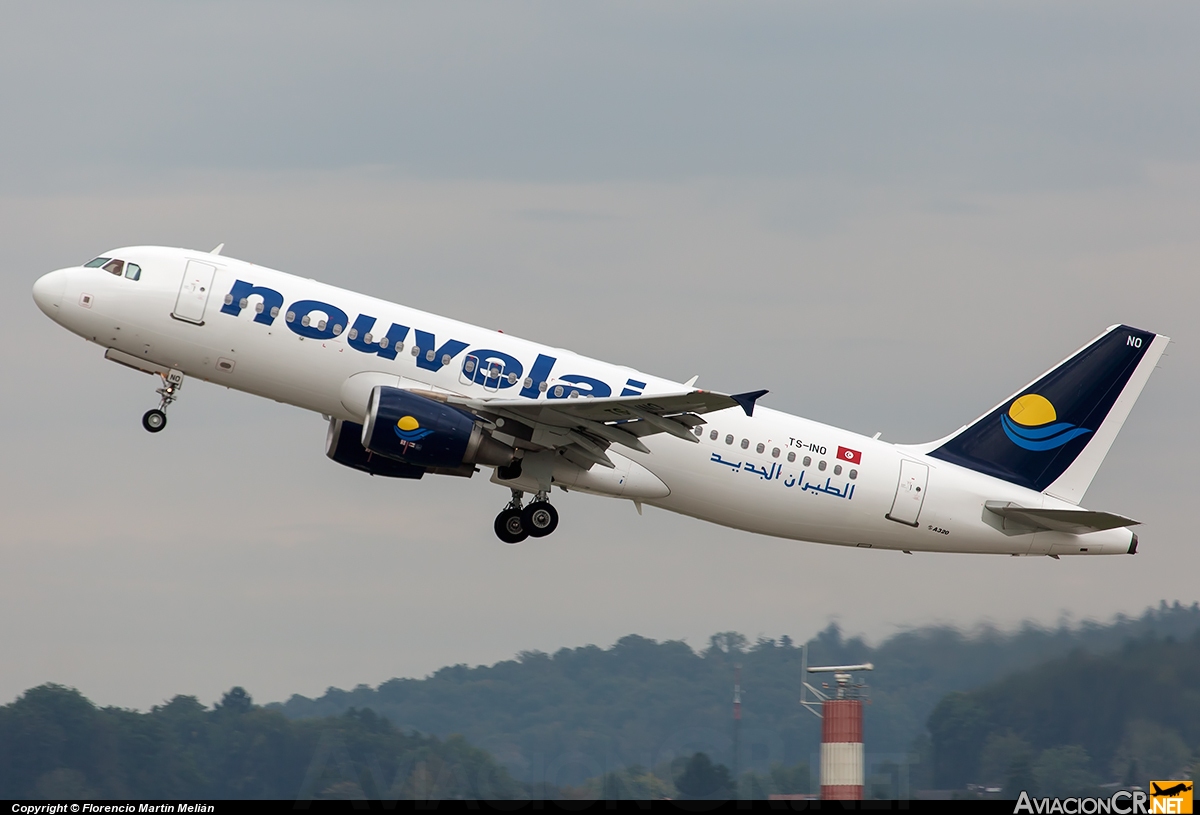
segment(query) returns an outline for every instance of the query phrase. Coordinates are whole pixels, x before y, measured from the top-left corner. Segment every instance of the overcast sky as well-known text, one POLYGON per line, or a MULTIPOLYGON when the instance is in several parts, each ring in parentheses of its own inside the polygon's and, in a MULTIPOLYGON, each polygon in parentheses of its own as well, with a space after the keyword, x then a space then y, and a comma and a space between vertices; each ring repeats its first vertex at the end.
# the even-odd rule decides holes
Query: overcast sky
POLYGON ((628 632, 702 645, 715 630, 806 638, 833 620, 876 641, 908 625, 1100 618, 1200 595, 1195 516, 1200 222, 1200 7, 1193 3, 593 3, 6 3, 0 6, 0 201, 4 459, 0 474, 0 703, 43 681, 71 684, 99 703, 145 708, 183 692, 210 703, 238 683, 262 702, 511 657, 520 650, 611 643, 628 632), (725 391, 770 388, 763 404, 894 441, 927 441, 963 425, 1114 322, 1159 331, 1174 338, 1084 503, 1143 520, 1139 556, 1053 560, 858 551, 764 538, 621 502, 573 494, 556 499, 564 519, 553 538, 505 547, 490 529, 508 494, 482 477, 394 483, 341 468, 323 457, 324 421, 301 410, 196 382, 186 384, 164 434, 145 434, 139 415, 156 404, 154 379, 118 366, 44 317, 29 297, 36 276, 125 244, 162 244, 208 249, 225 241, 227 254, 678 379, 725 391))

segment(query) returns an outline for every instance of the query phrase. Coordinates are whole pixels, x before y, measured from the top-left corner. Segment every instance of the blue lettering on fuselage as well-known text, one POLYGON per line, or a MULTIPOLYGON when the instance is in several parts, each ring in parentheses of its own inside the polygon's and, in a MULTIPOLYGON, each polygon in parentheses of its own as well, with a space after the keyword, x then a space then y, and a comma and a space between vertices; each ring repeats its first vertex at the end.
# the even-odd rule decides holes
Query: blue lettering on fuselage
POLYGON ((468 347, 467 343, 453 339, 448 339, 439 347, 435 347, 437 341, 434 334, 417 329, 416 333, 416 345, 414 349, 415 358, 418 366, 431 371, 437 371, 468 347))
POLYGON ((548 392, 548 398, 567 398, 573 393, 578 396, 606 397, 611 395, 611 389, 609 385, 597 379, 583 375, 569 374, 558 377, 561 381, 568 384, 561 386, 557 386, 548 392))
POLYGON ((263 307, 254 317, 254 321, 266 325, 272 324, 284 302, 283 295, 276 291, 268 288, 256 286, 246 281, 236 280, 232 288, 226 298, 226 302, 221 309, 221 313, 238 316, 243 308, 249 305, 249 298, 256 297, 260 299, 263 307))
POLYGON ((377 319, 365 314, 360 314, 356 319, 347 340, 350 347, 363 353, 376 354, 383 358, 391 360, 395 359, 409 331, 409 327, 392 323, 385 336, 376 340, 371 333, 377 319))
POLYGON ((472 350, 471 355, 478 359, 472 377, 472 381, 493 389, 513 387, 521 377, 523 373, 523 366, 516 358, 503 352, 489 349, 472 350))
MULTIPOLYGON (((557 361, 556 357, 539 353, 523 383, 524 365, 515 357, 499 350, 479 349, 468 355, 476 361, 469 372, 466 365, 463 371, 472 382, 494 389, 512 388, 521 383, 520 397, 536 399, 544 392, 547 398, 567 398, 571 395, 605 397, 612 395, 612 387, 602 380, 579 374, 566 374, 558 377, 558 384, 543 390, 557 361)), ((395 361, 410 331, 410 327, 391 322, 382 338, 374 333, 378 318, 360 313, 350 326, 346 312, 330 304, 315 300, 300 300, 291 304, 285 317, 285 323, 291 331, 302 337, 328 341, 346 332, 347 344, 357 351, 395 361)), ((281 292, 236 279, 220 312, 236 317, 256 298, 254 322, 271 326, 282 309, 284 298, 281 292)), ((469 347, 468 343, 450 337, 439 345, 433 333, 416 329, 413 350, 415 365, 426 370, 437 372, 469 347)), ((639 395, 645 383, 629 379, 621 395, 639 395)))
POLYGON ((292 304, 285 319, 287 325, 295 334, 312 339, 329 340, 338 335, 346 327, 347 317, 345 312, 331 305, 315 300, 301 300, 292 304), (323 314, 324 318, 314 320, 310 317, 315 313, 323 314))
POLYGON ((520 396, 532 399, 536 399, 541 391, 541 384, 549 381, 551 371, 557 359, 544 354, 539 354, 530 371, 527 383, 520 392, 520 396))

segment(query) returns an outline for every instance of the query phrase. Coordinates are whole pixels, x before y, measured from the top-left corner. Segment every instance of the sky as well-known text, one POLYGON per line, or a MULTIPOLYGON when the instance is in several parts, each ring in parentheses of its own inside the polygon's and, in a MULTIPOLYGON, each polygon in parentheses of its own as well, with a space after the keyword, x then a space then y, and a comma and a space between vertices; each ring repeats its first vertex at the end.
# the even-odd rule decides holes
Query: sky
POLYGON ((517 652, 610 643, 630 633, 704 646, 714 631, 804 639, 832 622, 875 641, 914 625, 1105 619, 1165 601, 1199 600, 1194 415, 1199 395, 1200 7, 1190 3, 510 3, 506 4, 11 2, 0 5, 0 271, 3 452, 0 480, 0 704, 45 681, 75 686, 97 703, 144 709, 182 693, 209 703, 241 684, 260 702, 510 658, 517 652), (1116 322, 1174 338, 1083 503, 1142 520, 1138 556, 1055 560, 851 550, 754 536, 618 501, 572 494, 555 498, 563 519, 553 538, 505 547, 490 526, 509 496, 485 477, 394 483, 341 468, 325 458, 322 417, 201 382, 186 382, 166 433, 145 434, 139 416, 157 403, 154 379, 102 360, 103 350, 62 330, 38 311, 29 293, 37 276, 127 244, 212 248, 223 241, 226 254, 661 375, 728 393, 768 387, 762 404, 900 443, 932 440, 968 422, 1116 322))

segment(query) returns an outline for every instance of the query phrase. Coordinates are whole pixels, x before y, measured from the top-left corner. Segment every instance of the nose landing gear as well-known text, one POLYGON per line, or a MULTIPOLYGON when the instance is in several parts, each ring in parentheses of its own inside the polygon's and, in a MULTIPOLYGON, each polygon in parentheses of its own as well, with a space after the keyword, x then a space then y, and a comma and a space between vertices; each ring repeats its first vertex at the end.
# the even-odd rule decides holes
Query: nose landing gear
POLYGON ((159 408, 147 411, 142 418, 142 425, 147 432, 156 433, 162 431, 167 423, 166 408, 178 398, 177 393, 181 389, 183 381, 183 375, 180 371, 172 369, 167 375, 160 374, 163 380, 163 386, 155 391, 161 396, 159 408))
POLYGON ((544 537, 552 533, 558 527, 559 517, 557 510, 549 503, 547 491, 539 491, 528 505, 522 508, 523 492, 513 489, 511 501, 495 519, 494 528, 497 536, 501 541, 511 544, 519 543, 529 537, 544 537))

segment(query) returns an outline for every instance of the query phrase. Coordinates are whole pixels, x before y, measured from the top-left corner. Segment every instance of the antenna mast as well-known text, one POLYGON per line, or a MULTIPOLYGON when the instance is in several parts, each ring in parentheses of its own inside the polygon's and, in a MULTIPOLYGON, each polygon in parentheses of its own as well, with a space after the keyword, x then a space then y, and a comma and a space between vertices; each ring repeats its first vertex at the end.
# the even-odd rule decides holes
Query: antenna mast
POLYGON ((740 682, 741 664, 736 664, 733 703, 733 745, 732 768, 733 782, 735 799, 739 799, 739 766, 741 711, 741 693, 740 682))

